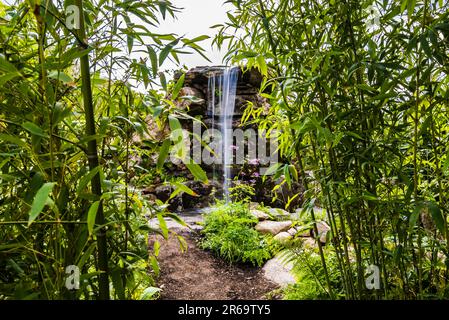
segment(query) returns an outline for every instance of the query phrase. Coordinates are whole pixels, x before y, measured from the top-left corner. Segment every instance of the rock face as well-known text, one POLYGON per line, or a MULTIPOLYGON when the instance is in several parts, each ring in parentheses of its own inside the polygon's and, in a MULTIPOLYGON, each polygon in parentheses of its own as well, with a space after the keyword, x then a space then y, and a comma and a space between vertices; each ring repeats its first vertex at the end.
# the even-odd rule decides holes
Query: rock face
POLYGON ((270 221, 266 220, 268 221, 262 221, 258 223, 255 227, 256 230, 263 234, 269 234, 276 235, 281 232, 290 229, 291 225, 292 225, 292 221, 270 221))
MULTIPOLYGON (((226 69, 218 66, 200 66, 189 70, 185 73, 183 85, 174 101, 175 106, 183 112, 202 121, 201 131, 200 135, 205 133, 206 129, 212 129, 221 130, 220 123, 220 106, 218 78, 226 69), (209 85, 215 81, 217 85, 213 91, 209 85), (211 107, 212 97, 214 97, 215 107, 211 107)), ((301 183, 293 182, 290 189, 285 182, 280 188, 273 188, 281 182, 270 177, 262 180, 260 168, 269 168, 270 163, 261 164, 264 160, 258 159, 267 157, 266 153, 271 151, 269 146, 260 154, 253 154, 248 158, 248 145, 261 143, 251 139, 243 138, 243 148, 239 148, 248 159, 243 163, 236 164, 231 167, 231 172, 236 179, 231 182, 234 188, 237 184, 253 186, 255 193, 250 200, 262 203, 272 203, 273 195, 277 196, 273 206, 282 207, 295 195, 297 195, 289 208, 294 209, 302 203, 303 188, 301 183)), ((184 194, 169 199, 173 190, 165 186, 159 188, 165 181, 160 177, 155 177, 153 184, 157 190, 146 190, 149 199, 157 198, 169 202, 170 210, 181 210, 208 206, 213 200, 221 197, 223 169, 221 164, 207 164, 203 160, 200 164, 208 176, 210 182, 215 182, 212 188, 204 184, 200 185, 194 184, 194 190, 201 197, 194 197, 184 194)), ((260 117, 267 115, 270 107, 268 100, 259 93, 263 77, 256 68, 246 70, 239 69, 235 100, 235 110, 232 125, 234 129, 239 128, 242 134, 248 129, 253 130, 257 133, 257 125, 250 122, 242 124, 242 114, 249 104, 260 112, 260 117)), ((170 134, 169 126, 147 118, 149 133, 146 138, 161 145, 163 141, 169 138, 170 134)), ((195 179, 183 163, 172 163, 168 158, 163 166, 168 176, 181 178, 188 183, 195 179)), ((192 132, 193 128, 193 120, 188 117, 179 118, 183 129, 192 132)), ((154 167, 157 162, 157 157, 140 165, 144 167, 154 167)), ((278 219, 288 219, 288 216, 277 212, 271 212, 278 219)), ((177 72, 173 80, 178 81, 183 72, 177 72)), ((268 219, 265 215, 257 214, 258 219, 263 220, 268 219)), ((173 99, 169 95, 167 99, 173 99)))
MULTIPOLYGON (((209 80, 222 74, 225 69, 221 67, 211 66, 200 66, 189 70, 185 75, 184 80, 184 86, 181 90, 177 101, 177 105, 184 109, 188 106, 190 110, 188 114, 197 115, 210 116, 207 109, 208 103, 212 93, 208 91, 209 80), (183 97, 189 97, 185 100, 183 97)), ((248 103, 251 102, 256 108, 261 107, 268 111, 269 106, 268 101, 258 93, 263 77, 257 69, 244 70, 246 71, 239 70, 235 101, 235 116, 241 116, 248 103)), ((176 73, 174 80, 177 81, 182 73, 176 73)), ((216 115, 219 115, 220 106, 216 108, 216 115)))
MULTIPOLYGON (((189 115, 200 119, 208 128, 201 127, 202 135, 206 129, 215 129, 220 130, 219 124, 220 108, 219 89, 218 85, 212 91, 208 82, 218 81, 218 77, 225 71, 224 67, 205 66, 191 69, 185 73, 183 85, 174 101, 176 107, 189 115), (215 115, 213 118, 210 108, 213 93, 215 97, 215 115)), ((183 163, 173 163, 167 158, 164 167, 169 176, 187 179, 186 185, 196 192, 200 197, 194 197, 183 193, 170 200, 170 195, 174 190, 156 177, 153 183, 154 188, 148 188, 143 192, 151 199, 158 199, 169 202, 170 210, 182 210, 210 205, 215 199, 221 197, 222 166, 218 164, 214 165, 206 165, 202 160, 201 166, 206 172, 211 183, 208 185, 197 182, 183 163)), ((238 68, 238 76, 235 100, 235 111, 233 121, 233 128, 241 127, 241 117, 249 102, 254 108, 263 108, 262 114, 266 114, 269 108, 268 100, 259 94, 259 90, 263 77, 257 69, 244 70, 238 68)), ((157 123, 152 119, 147 119, 150 134, 143 138, 160 144, 169 137, 170 131, 167 124, 163 125, 157 123)), ((259 176, 255 177, 248 176, 248 182, 256 186, 256 194, 263 195, 262 189, 271 190, 271 186, 262 185, 259 176)), ((190 132, 194 129, 192 118, 179 118, 183 128, 190 132)), ((145 166, 154 166, 157 162, 157 158, 149 161, 145 166)), ((243 165, 239 164, 233 171, 236 176, 243 165)), ((263 220, 268 218, 262 213, 257 213, 257 218, 263 220)), ((270 194, 270 198, 257 197, 257 201, 263 200, 267 202, 272 199, 270 194)), ((178 81, 182 73, 175 74, 174 80, 178 81)), ((136 144, 141 142, 137 137, 136 144)), ((168 99, 173 98, 168 95, 168 99)), ((254 166, 254 170, 259 169, 254 166)), ((246 141, 245 150, 247 145, 246 141)))

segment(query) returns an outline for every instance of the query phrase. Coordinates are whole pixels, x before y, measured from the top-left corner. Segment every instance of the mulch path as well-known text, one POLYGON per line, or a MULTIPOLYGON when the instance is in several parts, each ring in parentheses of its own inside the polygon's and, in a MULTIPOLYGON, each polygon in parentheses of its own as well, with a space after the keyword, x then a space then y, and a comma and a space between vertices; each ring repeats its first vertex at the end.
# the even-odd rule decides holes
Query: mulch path
POLYGON ((155 239, 162 243, 158 259, 161 271, 158 281, 158 286, 162 288, 161 299, 166 300, 176 300, 180 299, 191 300, 251 300, 266 299, 265 295, 273 290, 277 289, 276 285, 263 277, 261 269, 246 265, 230 265, 211 253, 197 247, 198 236, 193 231, 179 230, 178 234, 182 235, 187 242, 188 250, 182 254, 177 237, 172 235, 167 240, 155 235, 150 237, 150 250, 155 239))

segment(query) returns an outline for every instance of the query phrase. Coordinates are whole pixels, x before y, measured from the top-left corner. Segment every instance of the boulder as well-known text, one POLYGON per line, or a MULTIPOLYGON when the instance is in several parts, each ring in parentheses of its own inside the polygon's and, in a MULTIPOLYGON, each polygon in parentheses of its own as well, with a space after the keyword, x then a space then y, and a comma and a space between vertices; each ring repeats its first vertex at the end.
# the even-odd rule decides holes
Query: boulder
POLYGON ((259 203, 257 202, 250 202, 249 206, 250 210, 253 209, 257 209, 259 207, 259 203))
POLYGON ((266 262, 263 268, 262 267, 262 272, 265 278, 281 286, 285 286, 289 284, 293 284, 297 282, 292 272, 293 266, 294 265, 291 263, 284 264, 279 257, 274 257, 266 262))
MULTIPOLYGON (((301 216, 301 212, 304 210, 307 210, 304 208, 297 208, 294 213, 291 214, 292 219, 298 220, 301 216)), ((316 206, 313 208, 315 215, 321 215, 323 210, 324 209, 316 206)), ((307 212, 302 215, 306 214, 304 215, 310 214, 307 212)))
POLYGON ((284 243, 291 239, 293 237, 289 233, 284 231, 279 233, 275 236, 274 235, 274 240, 278 241, 282 243, 284 243))
POLYGON ((162 185, 157 186, 154 191, 155 194, 158 199, 164 202, 168 200, 171 194, 174 190, 173 189, 170 185, 166 184, 162 184, 162 185))
POLYGON ((267 221, 262 221, 257 224, 255 228, 255 229, 261 233, 266 234, 270 234, 275 235, 283 231, 284 231, 288 230, 291 226, 292 225, 292 221, 271 221, 265 220, 267 221))
POLYGON ((302 243, 303 247, 307 249, 314 249, 318 247, 318 245, 314 238, 303 238, 302 243))
MULTIPOLYGON (((327 234, 331 229, 329 225, 326 222, 322 221, 318 221, 317 224, 318 234, 320 242, 324 244, 326 243, 327 235, 327 234)), ((315 236, 312 228, 312 234, 313 238, 315 236)))
POLYGON ((293 227, 289 229, 288 228, 287 233, 291 236, 295 236, 297 232, 297 229, 294 227, 293 227))
POLYGON ((290 213, 285 210, 284 210, 280 208, 269 208, 269 212, 272 217, 279 220, 285 219, 289 219, 290 217, 290 213))
POLYGON ((250 213, 260 221, 266 220, 270 218, 270 216, 264 212, 260 210, 256 209, 250 209, 250 213))

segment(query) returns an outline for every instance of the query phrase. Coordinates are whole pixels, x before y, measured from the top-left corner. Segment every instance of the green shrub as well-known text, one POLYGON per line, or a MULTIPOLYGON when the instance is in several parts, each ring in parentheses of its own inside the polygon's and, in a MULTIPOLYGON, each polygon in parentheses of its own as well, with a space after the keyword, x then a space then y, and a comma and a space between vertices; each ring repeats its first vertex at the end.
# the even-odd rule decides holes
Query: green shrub
POLYGON ((201 243, 201 248, 210 250, 230 263, 240 262, 249 263, 260 266, 268 259, 272 257, 275 247, 272 243, 272 237, 260 235, 253 227, 257 222, 257 219, 250 215, 247 205, 239 203, 233 203, 229 204, 224 204, 220 205, 205 218, 205 225, 202 232, 205 236, 201 243))
POLYGON ((247 203, 251 201, 251 199, 255 196, 255 192, 254 187, 249 184, 242 181, 234 181, 234 186, 229 189, 230 191, 230 196, 232 200, 232 201, 239 202, 247 203))
MULTIPOLYGON (((296 279, 296 283, 288 286, 283 290, 283 299, 288 300, 322 300, 331 298, 327 290, 324 270, 319 255, 314 250, 306 249, 299 247, 285 249, 280 255, 283 261, 288 261, 293 263, 293 267, 292 271, 296 279)), ((334 295, 334 299, 342 299, 344 295, 343 283, 339 273, 335 254, 330 250, 325 249, 327 268, 334 295)))

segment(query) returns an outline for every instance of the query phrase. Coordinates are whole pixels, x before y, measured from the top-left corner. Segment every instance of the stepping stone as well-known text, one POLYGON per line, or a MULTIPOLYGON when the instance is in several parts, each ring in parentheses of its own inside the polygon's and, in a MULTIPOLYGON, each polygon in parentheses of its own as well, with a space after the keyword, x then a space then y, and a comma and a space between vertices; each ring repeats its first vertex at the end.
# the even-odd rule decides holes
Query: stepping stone
POLYGON ((262 269, 262 273, 265 278, 277 284, 282 287, 287 285, 296 283, 295 277, 292 272, 293 267, 293 263, 284 264, 278 257, 274 257, 266 262, 262 269))

